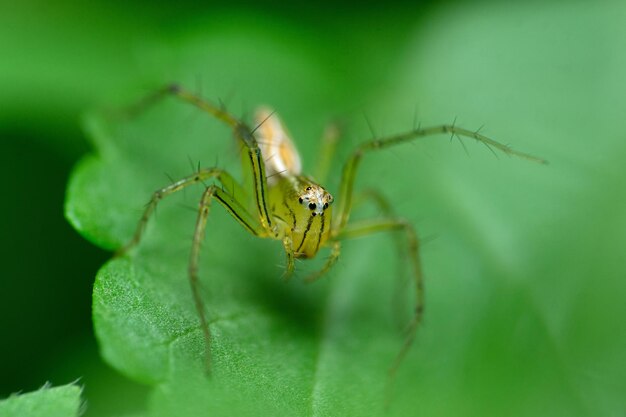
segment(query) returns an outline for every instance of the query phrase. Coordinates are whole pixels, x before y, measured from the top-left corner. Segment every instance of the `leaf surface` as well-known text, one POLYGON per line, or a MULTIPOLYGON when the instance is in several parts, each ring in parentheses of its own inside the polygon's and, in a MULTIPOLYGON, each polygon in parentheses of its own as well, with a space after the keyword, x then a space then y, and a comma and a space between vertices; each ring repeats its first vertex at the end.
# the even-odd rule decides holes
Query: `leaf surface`
MULTIPOLYGON (((346 243, 340 263, 326 279, 310 286, 298 279, 321 265, 321 260, 298 263, 299 274, 288 285, 280 281, 284 260, 279 243, 252 238, 216 205, 211 213, 201 259, 202 290, 213 335, 213 374, 207 379, 202 372, 202 342, 186 273, 200 187, 192 188, 162 202, 139 247, 128 256, 110 261, 99 271, 94 288, 94 321, 104 357, 122 373, 153 386, 151 415, 300 415, 321 416, 418 415, 588 415, 590 410, 623 410, 625 336, 623 295, 626 286, 623 261, 626 197, 619 191, 626 178, 622 132, 607 109, 624 106, 623 82, 614 68, 625 56, 612 57, 610 44, 623 30, 616 13, 580 7, 563 10, 554 4, 540 13, 521 6, 515 13, 494 6, 487 14, 464 5, 435 14, 409 38, 387 51, 391 77, 372 84, 365 75, 352 83, 326 62, 336 56, 343 68, 366 71, 375 54, 341 62, 342 49, 329 41, 325 49, 284 28, 270 31, 250 23, 246 37, 219 27, 210 35, 189 32, 173 45, 146 54, 176 58, 175 80, 190 88, 200 73, 204 95, 217 101, 235 88, 249 111, 257 104, 271 104, 283 117, 304 156, 305 168, 312 172, 324 123, 337 115, 351 114, 338 159, 372 134, 353 108, 363 106, 370 110, 377 135, 410 130, 416 100, 425 107, 419 116, 424 124, 450 123, 459 114, 458 124, 474 129, 487 122, 484 132, 519 149, 550 159, 549 167, 491 155, 489 151, 468 141, 464 148, 443 138, 432 138, 365 158, 356 188, 378 187, 389 197, 396 211, 415 224, 425 243, 421 252, 427 281, 426 321, 391 386, 386 373, 403 341, 392 306, 397 256, 388 236, 377 236, 346 243), (591 60, 561 50, 562 43, 570 45, 570 37, 599 59, 591 60), (578 32, 579 26, 595 28, 600 21, 603 30, 578 32), (587 106, 584 125, 579 123, 581 106, 587 106)), ((164 172, 177 179, 191 172, 189 163, 224 167, 239 176, 238 157, 228 130, 191 107, 168 98, 132 120, 112 123, 94 115, 86 123, 97 150, 78 165, 68 188, 67 216, 83 235, 105 248, 117 248, 129 239, 151 192, 169 183, 164 172)), ((337 162, 328 188, 336 193, 341 164, 337 162)), ((377 214, 365 206, 354 218, 377 214)), ((228 109, 240 115, 236 101, 228 109)))

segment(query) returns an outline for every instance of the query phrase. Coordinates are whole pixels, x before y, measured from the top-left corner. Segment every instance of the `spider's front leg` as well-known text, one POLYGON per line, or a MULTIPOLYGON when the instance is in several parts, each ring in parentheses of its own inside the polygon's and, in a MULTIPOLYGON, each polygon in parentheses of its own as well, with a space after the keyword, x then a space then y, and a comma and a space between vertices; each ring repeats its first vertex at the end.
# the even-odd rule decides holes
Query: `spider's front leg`
POLYGON ((242 163, 244 171, 251 174, 254 190, 254 200, 264 234, 271 236, 274 232, 273 220, 270 212, 267 194, 268 188, 263 157, 261 150, 254 136, 255 130, 250 128, 243 122, 228 112, 221 106, 217 106, 177 84, 172 84, 162 88, 147 96, 134 105, 129 107, 118 113, 126 117, 132 117, 142 112, 148 107, 168 96, 172 96, 182 101, 192 105, 230 127, 236 140, 242 147, 242 163))
POLYGON ((193 174, 174 182, 168 186, 155 191, 145 209, 132 238, 126 245, 117 250, 115 256, 122 256, 138 245, 144 233, 149 220, 161 200, 175 193, 192 185, 200 183, 214 178, 218 180, 230 194, 234 195, 245 196, 241 187, 229 174, 222 170, 217 168, 199 169, 193 174))
POLYGON ((273 221, 269 208, 268 191, 268 187, 265 169, 265 165, 260 147, 254 135, 256 129, 251 129, 244 123, 223 109, 218 107, 185 89, 177 85, 172 85, 167 88, 167 92, 184 101, 193 105, 216 118, 231 127, 235 139, 239 142, 242 147, 242 161, 243 169, 251 174, 254 191, 254 203, 255 201, 258 216, 265 235, 273 235, 275 232, 273 221))
POLYGON ((201 246, 204 239, 207 221, 213 199, 217 200, 246 230, 256 236, 265 237, 265 230, 257 218, 250 214, 246 208, 230 193, 215 185, 211 185, 205 189, 200 202, 192 244, 189 266, 189 278, 195 306, 200 320, 205 343, 205 370, 210 373, 211 365, 211 335, 205 312, 204 305, 200 291, 199 280, 199 259, 201 246))
POLYGON ((341 244, 339 240, 334 240, 330 243, 331 247, 331 252, 324 265, 320 270, 309 275, 305 278, 305 282, 310 283, 314 282, 320 278, 325 274, 334 266, 338 259, 340 255, 341 251, 341 244))
POLYGON ((454 125, 441 125, 427 128, 419 128, 397 135, 365 142, 358 147, 344 165, 338 199, 339 206, 336 211, 336 216, 333 220, 331 237, 336 240, 356 237, 382 231, 404 230, 409 247, 409 258, 413 268, 413 274, 415 285, 416 303, 413 317, 409 325, 407 337, 403 346, 390 370, 390 374, 394 374, 412 343, 418 326, 422 319, 424 307, 423 282, 419 253, 419 241, 412 225, 401 219, 396 218, 392 215, 386 218, 365 221, 352 224, 347 224, 352 209, 355 180, 360 163, 364 155, 369 152, 383 149, 412 141, 424 137, 447 133, 453 136, 471 138, 491 149, 492 147, 505 154, 519 157, 543 164, 548 163, 543 159, 528 154, 514 150, 508 146, 487 137, 475 131, 460 128, 454 125))
POLYGON ((246 208, 245 194, 240 186, 229 173, 217 168, 200 169, 195 173, 154 192, 143 214, 132 239, 116 253, 116 256, 122 256, 139 243, 143 235, 146 226, 157 205, 162 199, 175 193, 191 185, 197 184, 207 180, 214 179, 219 180, 221 187, 213 183, 205 189, 200 204, 192 246, 189 268, 189 278, 195 306, 199 317, 205 342, 205 358, 206 370, 210 371, 210 352, 211 336, 199 288, 198 276, 199 254, 201 245, 204 235, 211 202, 214 198, 227 210, 243 228, 253 235, 260 237, 267 237, 266 232, 258 217, 252 216, 246 208))
POLYGON ((286 281, 290 279, 293 274, 295 270, 295 252, 293 248, 293 241, 290 235, 283 238, 283 246, 285 251, 287 263, 285 271, 282 278, 286 281))
MULTIPOLYGON (((216 106, 197 95, 177 85, 170 85, 159 90, 122 113, 131 117, 166 96, 173 96, 196 107, 230 127, 235 138, 242 147, 242 160, 243 170, 251 175, 253 201, 249 201, 248 194, 229 174, 217 168, 202 170, 155 192, 142 217, 131 241, 117 253, 122 255, 139 243, 149 219, 161 199, 191 185, 213 178, 218 179, 222 186, 209 185, 203 194, 194 234, 189 267, 189 279, 197 312, 199 316, 205 341, 205 353, 206 369, 210 371, 210 348, 211 336, 204 310, 204 305, 200 294, 198 280, 198 270, 200 249, 205 230, 211 202, 215 199, 250 233, 259 237, 277 237, 274 220, 269 210, 268 187, 263 156, 254 135, 255 131, 221 107, 216 106)), ((293 258, 290 266, 293 270, 293 258)))

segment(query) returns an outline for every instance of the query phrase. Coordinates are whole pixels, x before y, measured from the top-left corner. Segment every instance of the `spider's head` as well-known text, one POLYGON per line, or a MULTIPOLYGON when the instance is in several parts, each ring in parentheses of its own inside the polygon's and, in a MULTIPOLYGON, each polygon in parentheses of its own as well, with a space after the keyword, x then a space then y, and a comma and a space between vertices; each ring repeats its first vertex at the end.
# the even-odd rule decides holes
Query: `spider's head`
POLYGON ((320 186, 315 184, 309 184, 300 193, 299 202, 306 210, 310 211, 312 216, 323 215, 333 201, 333 196, 320 186))

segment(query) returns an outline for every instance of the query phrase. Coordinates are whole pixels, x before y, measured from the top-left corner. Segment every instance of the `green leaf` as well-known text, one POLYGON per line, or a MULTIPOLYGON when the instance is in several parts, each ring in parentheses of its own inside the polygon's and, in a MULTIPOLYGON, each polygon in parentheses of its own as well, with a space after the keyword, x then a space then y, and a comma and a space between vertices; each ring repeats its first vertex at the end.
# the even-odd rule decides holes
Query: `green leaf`
MULTIPOLYGON (((241 20, 238 31, 214 23, 210 32, 191 30, 171 45, 155 47, 144 55, 177 64, 161 71, 191 89, 198 77, 207 98, 227 98, 234 87, 248 111, 258 104, 271 104, 283 117, 303 153, 306 169, 312 170, 323 125, 337 115, 351 114, 338 157, 345 157, 355 144, 372 136, 354 108, 365 106, 379 135, 410 130, 416 100, 424 124, 450 123, 458 115, 457 125, 478 128, 515 148, 549 159, 549 167, 501 157, 468 141, 466 149, 446 138, 433 138, 365 158, 357 188, 377 187, 388 195, 397 212, 415 225, 423 238, 422 258, 427 279, 426 321, 391 386, 386 374, 403 341, 392 306, 397 256, 386 235, 346 242, 340 263, 325 280, 306 286, 298 278, 320 266, 321 259, 298 263, 299 274, 287 285, 280 280, 284 261, 280 243, 252 238, 217 206, 210 215, 201 261, 202 291, 214 336, 212 376, 206 378, 202 369, 203 342, 187 279, 187 263, 201 186, 163 200, 138 249, 124 258, 111 260, 99 271, 94 288, 94 322, 104 358, 124 375, 153 386, 150 415, 310 415, 314 416, 423 415, 587 415, 593 409, 606 416, 624 409, 626 332, 623 324, 626 268, 621 260, 626 238, 626 198, 620 188, 626 180, 623 138, 614 109, 626 108, 621 66, 626 56, 613 48, 624 31, 620 17, 625 9, 616 3, 614 10, 553 5, 541 11, 520 5, 515 11, 493 5, 486 11, 460 5, 432 15, 405 43, 384 44, 390 75, 373 83, 366 75, 350 82, 328 62, 359 72, 377 59, 376 50, 346 59, 334 39, 313 43, 301 32, 278 25, 266 30, 263 20, 241 20), (575 45, 585 53, 572 53, 575 45)), ((168 183, 165 172, 176 179, 190 173, 189 162, 221 166, 239 176, 238 159, 229 130, 193 108, 169 98, 128 121, 111 122, 94 115, 85 122, 98 152, 83 159, 71 175, 65 214, 80 233, 102 247, 113 249, 128 241, 152 192, 168 183)), ((356 49, 370 44, 355 25, 347 30, 356 49)), ((328 187, 336 193, 341 165, 337 163, 328 187)), ((242 106, 231 99, 228 107, 238 115, 242 106)), ((376 214, 367 207, 354 218, 376 214)))
POLYGON ((0 416, 5 417, 62 417, 79 416, 81 408, 81 388, 73 384, 69 384, 64 386, 54 387, 45 386, 38 390, 33 392, 22 394, 14 394, 0 402, 0 416))

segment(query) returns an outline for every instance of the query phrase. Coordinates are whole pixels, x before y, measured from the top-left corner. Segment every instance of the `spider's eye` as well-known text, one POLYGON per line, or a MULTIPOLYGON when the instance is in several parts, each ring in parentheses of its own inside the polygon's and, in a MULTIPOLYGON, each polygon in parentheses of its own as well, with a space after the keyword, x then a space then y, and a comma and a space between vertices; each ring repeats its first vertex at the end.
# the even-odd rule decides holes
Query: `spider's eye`
POLYGON ((310 203, 309 206, 310 209, 312 210, 316 209, 316 204, 314 203, 310 203))
POLYGON ((306 191, 310 191, 311 189, 310 185, 309 187, 306 188, 306 191))
POLYGON ((323 207, 325 208, 323 209, 327 209, 329 205, 328 203, 325 203, 323 207))
POLYGON ((303 202, 303 198, 301 196, 299 199, 299 203, 302 203, 303 202))

